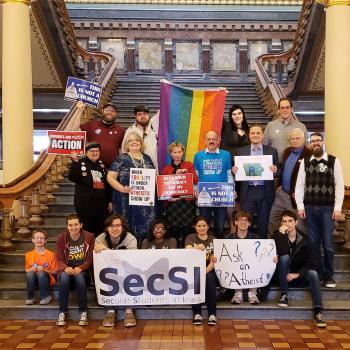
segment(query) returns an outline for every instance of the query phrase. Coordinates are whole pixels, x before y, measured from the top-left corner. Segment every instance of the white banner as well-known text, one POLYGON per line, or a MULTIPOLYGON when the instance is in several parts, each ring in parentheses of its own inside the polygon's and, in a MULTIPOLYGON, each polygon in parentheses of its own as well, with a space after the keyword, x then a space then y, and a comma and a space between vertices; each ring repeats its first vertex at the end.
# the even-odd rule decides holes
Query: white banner
POLYGON ((94 253, 94 273, 97 298, 99 304, 115 306, 124 305, 155 305, 178 304, 197 304, 205 301, 205 277, 206 271, 205 252, 194 249, 153 249, 151 250, 105 250, 98 254, 94 253))
POLYGON ((129 194, 129 205, 154 206, 155 200, 155 191, 156 169, 132 168, 130 170, 130 181, 129 186, 131 190, 129 194))
POLYGON ((256 288, 266 286, 270 281, 276 268, 276 264, 272 261, 276 254, 276 249, 274 239, 214 239, 214 254, 217 259, 215 266, 215 271, 221 286, 230 289, 241 289, 256 288))
POLYGON ((235 166, 239 168, 235 176, 235 181, 248 181, 269 180, 273 180, 273 174, 269 167, 273 164, 273 160, 272 155, 262 155, 258 156, 235 156, 234 159, 235 166))

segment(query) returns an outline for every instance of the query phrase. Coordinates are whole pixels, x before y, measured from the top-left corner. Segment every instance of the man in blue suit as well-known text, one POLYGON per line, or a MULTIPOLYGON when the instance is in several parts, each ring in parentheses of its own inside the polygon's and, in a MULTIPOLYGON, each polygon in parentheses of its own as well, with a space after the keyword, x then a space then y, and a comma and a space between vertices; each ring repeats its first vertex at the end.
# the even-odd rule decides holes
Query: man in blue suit
MULTIPOLYGON (((242 181, 240 187, 240 197, 241 209, 252 214, 257 213, 257 225, 258 233, 261 238, 267 238, 267 232, 270 210, 275 197, 275 185, 273 180, 256 180, 252 181, 242 181)), ((237 156, 249 156, 272 155, 273 163, 269 168, 276 178, 279 175, 278 160, 278 154, 276 149, 270 146, 263 145, 264 130, 262 126, 258 124, 254 124, 250 127, 249 138, 252 144, 237 149, 237 156)), ((232 170, 235 175, 238 171, 238 167, 234 166, 232 170)))

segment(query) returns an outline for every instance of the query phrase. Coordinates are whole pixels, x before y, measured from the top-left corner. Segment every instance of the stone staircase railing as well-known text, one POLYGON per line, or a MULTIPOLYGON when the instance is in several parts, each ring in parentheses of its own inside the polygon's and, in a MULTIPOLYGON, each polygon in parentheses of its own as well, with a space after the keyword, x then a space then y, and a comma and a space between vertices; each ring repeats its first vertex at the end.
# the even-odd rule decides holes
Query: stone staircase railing
MULTIPOLYGON (((0 236, 0 250, 11 250, 16 249, 11 241, 15 234, 20 237, 30 237, 30 229, 42 224, 43 220, 40 215, 48 211, 47 203, 55 201, 53 193, 57 188, 57 183, 63 181, 63 175, 68 169, 69 159, 65 157, 47 154, 45 150, 29 170, 13 181, 0 187, 0 204, 2 208, 2 222, 0 236), (15 200, 19 200, 19 215, 16 219, 11 208, 15 200)), ((83 68, 83 77, 95 81, 104 88, 100 100, 101 106, 109 100, 116 83, 115 72, 117 62, 112 55, 105 53, 88 52, 80 47, 75 37, 63 0, 54 0, 61 21, 70 44, 70 48, 78 68, 83 68), (93 78, 89 73, 93 71, 93 78)), ((59 125, 57 130, 78 130, 80 123, 91 118, 95 112, 94 108, 85 107, 78 101, 70 109, 59 125)))

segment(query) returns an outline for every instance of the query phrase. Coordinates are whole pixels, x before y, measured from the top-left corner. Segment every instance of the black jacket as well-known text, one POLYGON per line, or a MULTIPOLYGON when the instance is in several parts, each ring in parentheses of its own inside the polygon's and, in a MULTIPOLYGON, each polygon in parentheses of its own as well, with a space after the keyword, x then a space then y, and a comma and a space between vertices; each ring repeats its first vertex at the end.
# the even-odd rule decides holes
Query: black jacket
POLYGON ((309 270, 317 270, 317 262, 314 248, 308 243, 307 238, 303 236, 301 232, 297 230, 297 242, 295 247, 290 254, 289 242, 287 234, 283 234, 278 231, 276 231, 272 238, 275 240, 277 253, 278 256, 286 255, 290 255, 291 262, 290 267, 290 273, 298 273, 302 276, 309 270))

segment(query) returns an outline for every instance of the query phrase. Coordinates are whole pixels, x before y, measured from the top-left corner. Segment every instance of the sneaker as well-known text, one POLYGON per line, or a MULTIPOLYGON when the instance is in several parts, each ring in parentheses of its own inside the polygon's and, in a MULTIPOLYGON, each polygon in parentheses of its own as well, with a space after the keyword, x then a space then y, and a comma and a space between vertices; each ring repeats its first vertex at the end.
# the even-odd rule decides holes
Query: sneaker
POLYGON ((333 278, 332 277, 325 279, 323 282, 324 286, 328 288, 335 288, 336 286, 336 284, 333 278))
POLYGON ((324 315, 320 312, 314 315, 314 321, 317 327, 321 328, 325 328, 327 326, 326 323, 324 315))
POLYGON ((50 295, 40 300, 39 304, 41 305, 45 305, 49 304, 52 300, 52 296, 50 295))
POLYGON ((66 319, 65 321, 66 316, 65 313, 61 312, 60 314, 59 312, 58 318, 56 322, 56 325, 59 326, 65 326, 66 324, 66 319))
POLYGON ((125 313, 124 320, 124 327, 131 327, 136 326, 136 320, 134 314, 131 312, 127 312, 129 313, 125 313))
POLYGON ((215 315, 210 315, 208 319, 208 325, 211 326, 216 326, 217 324, 217 319, 215 315))
POLYGON ((84 326, 88 325, 88 321, 87 312, 82 312, 80 316, 80 319, 78 325, 80 326, 84 326))
POLYGON ((234 304, 241 304, 243 300, 243 294, 241 290, 237 290, 231 300, 231 303, 234 304))
POLYGON ((30 299, 26 299, 25 302, 26 305, 33 305, 34 303, 34 298, 30 299))
POLYGON ((203 323, 203 319, 201 315, 199 314, 195 314, 193 318, 193 325, 202 325, 203 323))
POLYGON ((106 314, 105 318, 104 318, 102 323, 103 327, 113 327, 115 323, 116 317, 116 312, 113 310, 108 310, 106 314))
POLYGON ((287 294, 285 294, 281 296, 279 300, 278 305, 279 307, 283 307, 287 308, 289 305, 289 299, 287 294))
POLYGON ((257 305, 261 303, 260 302, 255 292, 253 292, 249 291, 248 294, 248 302, 253 305, 257 305))

